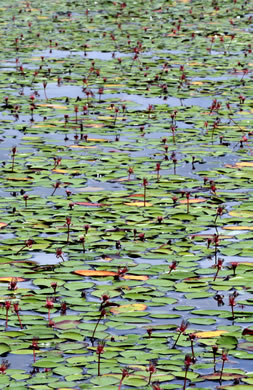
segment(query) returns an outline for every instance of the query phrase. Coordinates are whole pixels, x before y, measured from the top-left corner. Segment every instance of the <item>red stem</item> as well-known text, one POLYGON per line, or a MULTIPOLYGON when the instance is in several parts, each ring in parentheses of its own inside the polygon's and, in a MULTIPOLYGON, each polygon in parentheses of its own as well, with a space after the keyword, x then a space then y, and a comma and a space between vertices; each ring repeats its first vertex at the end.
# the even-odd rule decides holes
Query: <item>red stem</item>
POLYGON ((178 341, 181 334, 181 332, 179 332, 178 336, 173 346, 172 345, 172 349, 174 349, 178 341))
POLYGON ((184 381, 183 390, 185 390, 186 386, 187 377, 187 373, 189 368, 188 364, 185 368, 185 376, 184 381))
POLYGON ((187 199, 187 215, 189 212, 189 208, 190 206, 189 199, 187 199))
POLYGON ((100 356, 101 356, 99 352, 98 357, 98 376, 101 376, 100 369, 100 356))
POLYGON ((23 328, 20 316, 18 312, 15 314, 17 314, 20 325, 21 329, 23 329, 23 328))
POLYGON ((172 130, 173 138, 173 144, 177 143, 175 141, 175 132, 176 131, 172 130))
POLYGON ((235 317, 234 314, 234 307, 235 306, 231 305, 232 315, 232 317, 233 321, 235 317))
POLYGON ((67 243, 69 243, 70 235, 70 225, 66 225, 68 226, 67 237, 67 243))
POLYGON ((8 325, 8 313, 9 309, 6 309, 6 318, 5 329, 7 329, 8 325))
POLYGON ((148 385, 150 385, 151 382, 152 372, 150 372, 149 377, 148 385))
POLYGON ((195 359, 194 349, 193 340, 191 340, 191 348, 192 354, 192 358, 195 359))
POLYGON ((220 377, 219 381, 221 385, 222 382, 222 378, 223 372, 225 361, 226 360, 223 360, 222 365, 220 376, 220 377))
POLYGON ((220 269, 218 268, 217 267, 217 271, 214 277, 213 281, 215 281, 218 275, 220 269))
POLYGON ((98 319, 92 334, 91 339, 92 341, 94 339, 95 333, 99 323, 102 318, 102 314, 101 313, 98 319))
POLYGON ((14 167, 15 159, 15 155, 13 155, 12 158, 12 172, 14 172, 14 167))

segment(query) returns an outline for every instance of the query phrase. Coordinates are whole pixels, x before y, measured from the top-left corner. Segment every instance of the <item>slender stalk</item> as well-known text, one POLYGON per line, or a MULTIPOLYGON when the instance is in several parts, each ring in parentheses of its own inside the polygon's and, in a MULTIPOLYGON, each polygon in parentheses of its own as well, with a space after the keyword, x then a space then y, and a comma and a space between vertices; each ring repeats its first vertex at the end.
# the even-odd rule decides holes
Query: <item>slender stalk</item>
POLYGON ((5 326, 5 330, 7 330, 8 324, 8 313, 9 309, 7 307, 6 310, 6 317, 5 326))
POLYGON ((217 277, 219 272, 219 268, 218 267, 215 275, 213 281, 215 281, 217 277))
POLYGON ((150 385, 151 381, 152 373, 154 372, 150 372, 149 376, 148 385, 150 385))
POLYGON ((99 352, 98 357, 98 376, 101 376, 100 369, 100 361, 101 355, 99 352))
POLYGON ((15 156, 13 153, 12 158, 12 172, 14 172, 15 156))
POLYGON ((234 312, 234 307, 235 306, 231 305, 232 317, 233 321, 235 317, 234 312))
POLYGON ((225 360, 222 361, 222 366, 220 374, 220 378, 219 379, 220 385, 222 382, 222 377, 224 368, 225 360))
POLYGON ((187 198, 187 214, 189 214, 190 205, 189 198, 187 198))
POLYGON ((121 390, 121 386, 123 381, 121 378, 119 385, 118 390, 121 390))
POLYGON ((212 347, 213 355, 213 360, 214 370, 214 374, 216 371, 216 356, 218 349, 217 345, 215 345, 212 347))
POLYGON ((23 327, 20 316, 18 312, 16 312, 20 325, 20 328, 23 329, 23 327))
POLYGON ((20 253, 20 252, 26 248, 26 245, 24 246, 17 251, 16 254, 16 255, 20 253))
POLYGON ((96 331, 97 328, 102 318, 106 313, 105 309, 102 309, 96 324, 92 334, 91 339, 92 345, 94 342, 94 338, 96 331))
POLYGON ((173 350, 176 346, 178 341, 181 334, 181 332, 179 332, 178 336, 173 346, 172 347, 173 350))
POLYGON ((185 369, 185 373, 184 382, 183 389, 181 390, 185 390, 186 388, 187 375, 189 367, 190 366, 186 366, 185 369))
POLYGON ((192 354, 192 358, 195 359, 194 348, 193 340, 191 340, 191 348, 192 354))
POLYGON ((67 243, 69 243, 70 239, 70 225, 68 225, 67 228, 68 228, 67 233, 67 243))
POLYGON ((101 314, 100 317, 98 319, 92 334, 91 338, 93 341, 95 334, 95 333, 100 321, 102 318, 101 314))
POLYGON ((96 352, 98 356, 98 376, 101 376, 100 365, 101 367, 101 354, 105 353, 104 352, 104 343, 100 344, 98 344, 96 351, 96 352))

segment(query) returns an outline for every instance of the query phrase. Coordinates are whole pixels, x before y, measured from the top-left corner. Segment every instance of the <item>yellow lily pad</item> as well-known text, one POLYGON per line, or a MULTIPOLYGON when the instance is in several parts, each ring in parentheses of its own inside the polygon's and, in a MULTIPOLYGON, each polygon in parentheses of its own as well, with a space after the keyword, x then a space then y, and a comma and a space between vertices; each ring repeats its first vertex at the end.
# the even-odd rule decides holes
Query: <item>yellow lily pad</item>
POLYGON ((233 225, 235 226, 230 225, 228 226, 224 226, 223 229, 228 230, 253 230, 253 226, 241 226, 233 225))
POLYGON ((128 206, 143 207, 151 207, 152 205, 152 203, 146 202, 144 206, 144 202, 142 201, 134 201, 136 202, 131 202, 123 203, 128 206))
POLYGON ((71 145, 67 147, 72 148, 74 148, 79 149, 77 148, 82 149, 89 149, 96 148, 96 146, 90 146, 76 145, 71 145))
POLYGON ((24 177, 7 177, 7 180, 14 181, 28 181, 32 180, 32 178, 24 177))
POLYGON ((214 331, 206 331, 194 333, 197 338, 214 338, 218 337, 223 334, 228 333, 227 331, 223 330, 218 330, 214 331))
POLYGON ((189 204, 194 203, 199 203, 204 202, 207 200, 204 198, 194 198, 192 199, 188 199, 190 200, 184 199, 180 200, 179 203, 184 204, 191 203, 189 204))
POLYGON ((109 142, 109 140, 107 139, 100 138, 102 139, 98 138, 88 138, 87 141, 90 142, 109 142))
POLYGON ((253 211, 249 210, 239 210, 241 211, 237 210, 239 211, 233 211, 229 212, 229 215, 236 217, 244 218, 248 218, 253 217, 253 211))
POLYGON ((80 172, 76 171, 69 171, 65 169, 53 169, 52 172, 63 174, 67 173, 76 174, 80 172))
POLYGON ((144 304, 128 304, 126 305, 122 305, 118 307, 113 307, 109 310, 115 314, 122 313, 122 312, 124 313, 136 311, 142 311, 146 310, 147 306, 144 304))
POLYGON ((67 106, 56 104, 51 104, 47 103, 49 104, 39 104, 36 106, 45 107, 51 108, 62 109, 67 109, 67 106))
MULTIPOLYGON (((14 278, 12 277, 0 277, 0 282, 11 282, 14 278)), ((20 277, 15 277, 15 278, 17 282, 22 282, 26 280, 20 277)))

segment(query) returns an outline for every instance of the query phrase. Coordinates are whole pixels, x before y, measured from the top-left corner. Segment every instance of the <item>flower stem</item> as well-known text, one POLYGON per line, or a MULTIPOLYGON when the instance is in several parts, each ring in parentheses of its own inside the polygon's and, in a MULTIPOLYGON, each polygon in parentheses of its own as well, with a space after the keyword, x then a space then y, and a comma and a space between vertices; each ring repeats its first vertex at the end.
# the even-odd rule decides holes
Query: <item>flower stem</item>
POLYGON ((181 390, 185 390, 186 388, 187 375, 189 366, 186 366, 185 369, 185 373, 184 382, 183 389, 181 390))
POLYGON ((102 313, 101 313, 98 319, 92 334, 91 339, 92 345, 94 341, 94 339, 95 333, 100 321, 102 318, 102 313))
POLYGON ((195 359, 194 349, 193 340, 191 340, 191 347, 192 355, 192 359, 195 359))
POLYGON ((222 383, 222 378, 223 372, 225 361, 224 359, 222 362, 222 366, 219 380, 220 384, 222 383))
POLYGON ((17 313, 17 315, 20 325, 21 329, 23 329, 22 323, 21 320, 19 313, 17 313))
POLYGON ((100 369, 100 359, 101 355, 99 353, 98 356, 98 376, 101 376, 100 369))
POLYGON ((179 332, 178 336, 173 346, 172 347, 173 350, 176 346, 178 341, 181 334, 181 332, 179 332))
POLYGON ((150 385, 151 381, 152 373, 151 371, 149 375, 148 385, 150 385))

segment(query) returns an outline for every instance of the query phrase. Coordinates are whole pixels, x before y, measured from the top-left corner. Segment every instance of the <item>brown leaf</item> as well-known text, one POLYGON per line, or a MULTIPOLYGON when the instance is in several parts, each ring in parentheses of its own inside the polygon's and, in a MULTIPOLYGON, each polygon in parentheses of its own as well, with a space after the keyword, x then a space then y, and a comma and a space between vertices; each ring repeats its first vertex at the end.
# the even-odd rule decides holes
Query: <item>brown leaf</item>
MULTIPOLYGON (((103 276, 114 276, 118 275, 117 272, 110 271, 96 270, 77 270, 73 273, 83 276, 96 276, 94 277, 103 276)), ((127 274, 122 277, 122 279, 129 280, 141 280, 143 281, 148 279, 148 276, 144 275, 133 275, 127 274)))
MULTIPOLYGON (((230 373, 223 372, 222 379, 225 380, 239 379, 244 377, 243 375, 230 373)), ((211 380, 220 380, 220 372, 216 372, 208 375, 204 375, 201 377, 202 379, 211 380)))
POLYGON ((199 203, 204 202, 207 200, 204 198, 194 198, 192 199, 188 199, 190 200, 184 199, 180 200, 179 203, 184 204, 191 203, 189 204, 194 203, 199 203))
POLYGON ((84 202, 75 202, 76 205, 87 206, 92 206, 97 207, 106 206, 108 205, 100 203, 84 202))
MULTIPOLYGON (((10 282, 13 278, 14 280, 14 277, 0 277, 0 282, 10 282)), ((27 279, 24 279, 20 277, 15 277, 15 278, 17 281, 18 282, 22 282, 26 280, 27 279)))
POLYGON ((152 203, 146 202, 145 205, 146 206, 144 206, 144 202, 142 201, 136 201, 134 202, 124 203, 125 205, 130 206, 141 207, 151 207, 152 205, 152 203))

